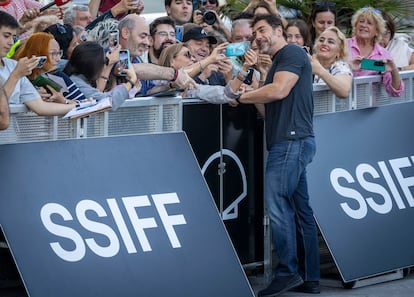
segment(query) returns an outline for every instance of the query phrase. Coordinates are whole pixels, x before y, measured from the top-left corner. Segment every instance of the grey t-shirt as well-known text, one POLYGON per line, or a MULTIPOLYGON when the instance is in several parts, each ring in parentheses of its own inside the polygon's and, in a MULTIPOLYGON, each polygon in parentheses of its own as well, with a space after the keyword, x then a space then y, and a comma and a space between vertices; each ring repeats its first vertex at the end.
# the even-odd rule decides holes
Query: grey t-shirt
MULTIPOLYGON (((41 98, 41 97, 35 88, 27 77, 22 77, 18 82, 15 87, 12 93, 9 97, 9 104, 22 104, 29 101, 41 98)), ((4 66, 0 66, 0 77, 3 83, 8 79, 10 75, 17 65, 17 61, 6 58, 2 59, 4 66)))

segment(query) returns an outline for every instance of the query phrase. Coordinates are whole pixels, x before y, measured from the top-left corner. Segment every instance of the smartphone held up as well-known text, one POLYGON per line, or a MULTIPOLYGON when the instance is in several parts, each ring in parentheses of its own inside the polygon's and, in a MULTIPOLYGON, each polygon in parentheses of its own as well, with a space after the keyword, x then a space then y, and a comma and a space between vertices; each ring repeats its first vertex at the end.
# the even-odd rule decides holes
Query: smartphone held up
POLYGON ((250 41, 246 41, 242 42, 236 43, 231 43, 227 45, 225 52, 225 55, 229 57, 236 56, 241 56, 245 55, 248 50, 250 49, 251 45, 250 41))
POLYGON ((111 32, 110 30, 108 44, 110 50, 114 50, 118 47, 119 39, 119 31, 117 30, 112 30, 111 32))
POLYGON ((380 60, 367 59, 363 58, 361 61, 361 69, 368 70, 376 71, 381 72, 385 71, 385 68, 386 64, 384 61, 380 60))
POLYGON ((47 57, 45 56, 39 56, 37 57, 38 61, 38 65, 37 63, 36 68, 42 68, 46 61, 47 61, 47 57))
POLYGON ((130 58, 129 51, 127 50, 120 50, 119 53, 119 64, 118 62, 119 71, 120 75, 125 76, 127 75, 125 71, 125 69, 129 69, 130 67, 130 58))

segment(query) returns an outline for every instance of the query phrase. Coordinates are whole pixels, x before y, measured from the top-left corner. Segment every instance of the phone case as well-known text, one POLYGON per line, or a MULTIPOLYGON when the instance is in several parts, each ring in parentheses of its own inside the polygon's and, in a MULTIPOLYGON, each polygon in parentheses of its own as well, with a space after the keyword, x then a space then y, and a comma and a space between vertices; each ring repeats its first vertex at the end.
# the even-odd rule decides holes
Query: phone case
POLYGON ((32 82, 33 85, 37 87, 44 87, 47 85, 51 86, 52 88, 58 92, 61 90, 61 86, 60 86, 56 83, 50 79, 45 76, 46 75, 40 74, 42 75, 38 75, 32 82))
POLYGON ((363 59, 361 61, 361 69, 368 70, 376 71, 381 72, 385 71, 385 63, 381 60, 363 59))
POLYGON ((126 73, 122 70, 130 68, 130 64, 129 51, 127 50, 121 50, 119 53, 119 61, 120 75, 125 76, 126 76, 126 73))
POLYGON ((229 57, 234 56, 242 56, 247 52, 250 47, 250 43, 249 41, 245 41, 243 42, 235 43, 231 43, 228 45, 227 45, 225 54, 229 57))
POLYGON ((176 40, 181 42, 183 37, 183 26, 177 25, 176 26, 176 40))

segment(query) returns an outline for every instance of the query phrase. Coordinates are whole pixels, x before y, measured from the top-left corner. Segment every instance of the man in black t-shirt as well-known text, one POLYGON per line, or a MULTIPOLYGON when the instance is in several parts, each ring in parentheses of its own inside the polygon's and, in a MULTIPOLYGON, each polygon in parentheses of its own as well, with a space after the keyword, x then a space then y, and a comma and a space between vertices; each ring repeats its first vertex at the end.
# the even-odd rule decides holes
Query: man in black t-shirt
POLYGON ((263 87, 244 94, 239 98, 239 103, 263 103, 265 107, 266 138, 268 153, 265 182, 265 201, 271 223, 274 247, 279 261, 274 273, 275 277, 271 284, 265 289, 259 292, 259 296, 276 296, 288 290, 293 290, 310 293, 319 293, 319 249, 316 225, 313 216, 313 211, 309 204, 309 198, 307 186, 306 167, 311 162, 316 150, 313 129, 313 104, 312 71, 308 56, 302 48, 293 44, 287 44, 283 35, 282 20, 272 15, 257 15, 253 21, 253 34, 261 54, 268 54, 272 57, 273 63, 268 73, 263 87))

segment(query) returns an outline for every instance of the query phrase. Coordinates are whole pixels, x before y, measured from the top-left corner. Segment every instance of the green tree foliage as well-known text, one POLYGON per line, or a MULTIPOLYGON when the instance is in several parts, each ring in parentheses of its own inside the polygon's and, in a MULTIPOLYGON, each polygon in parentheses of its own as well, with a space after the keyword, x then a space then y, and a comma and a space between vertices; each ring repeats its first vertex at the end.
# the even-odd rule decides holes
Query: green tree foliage
MULTIPOLYGON (((360 8, 367 6, 370 6, 385 11, 394 17, 397 24, 407 16, 410 16, 414 14, 414 0, 379 0, 375 1, 369 0, 332 0, 336 3, 337 15, 337 25, 345 32, 349 34, 351 31, 351 18, 354 12, 360 8)), ((312 4, 317 1, 303 0, 277 0, 277 6, 281 5, 285 7, 299 11, 299 16, 306 21, 308 21, 312 8, 312 4)), ((221 8, 223 13, 230 17, 232 17, 244 9, 250 1, 246 0, 227 0, 227 4, 221 8)), ((405 29, 400 27, 399 27, 399 29, 405 29)))

